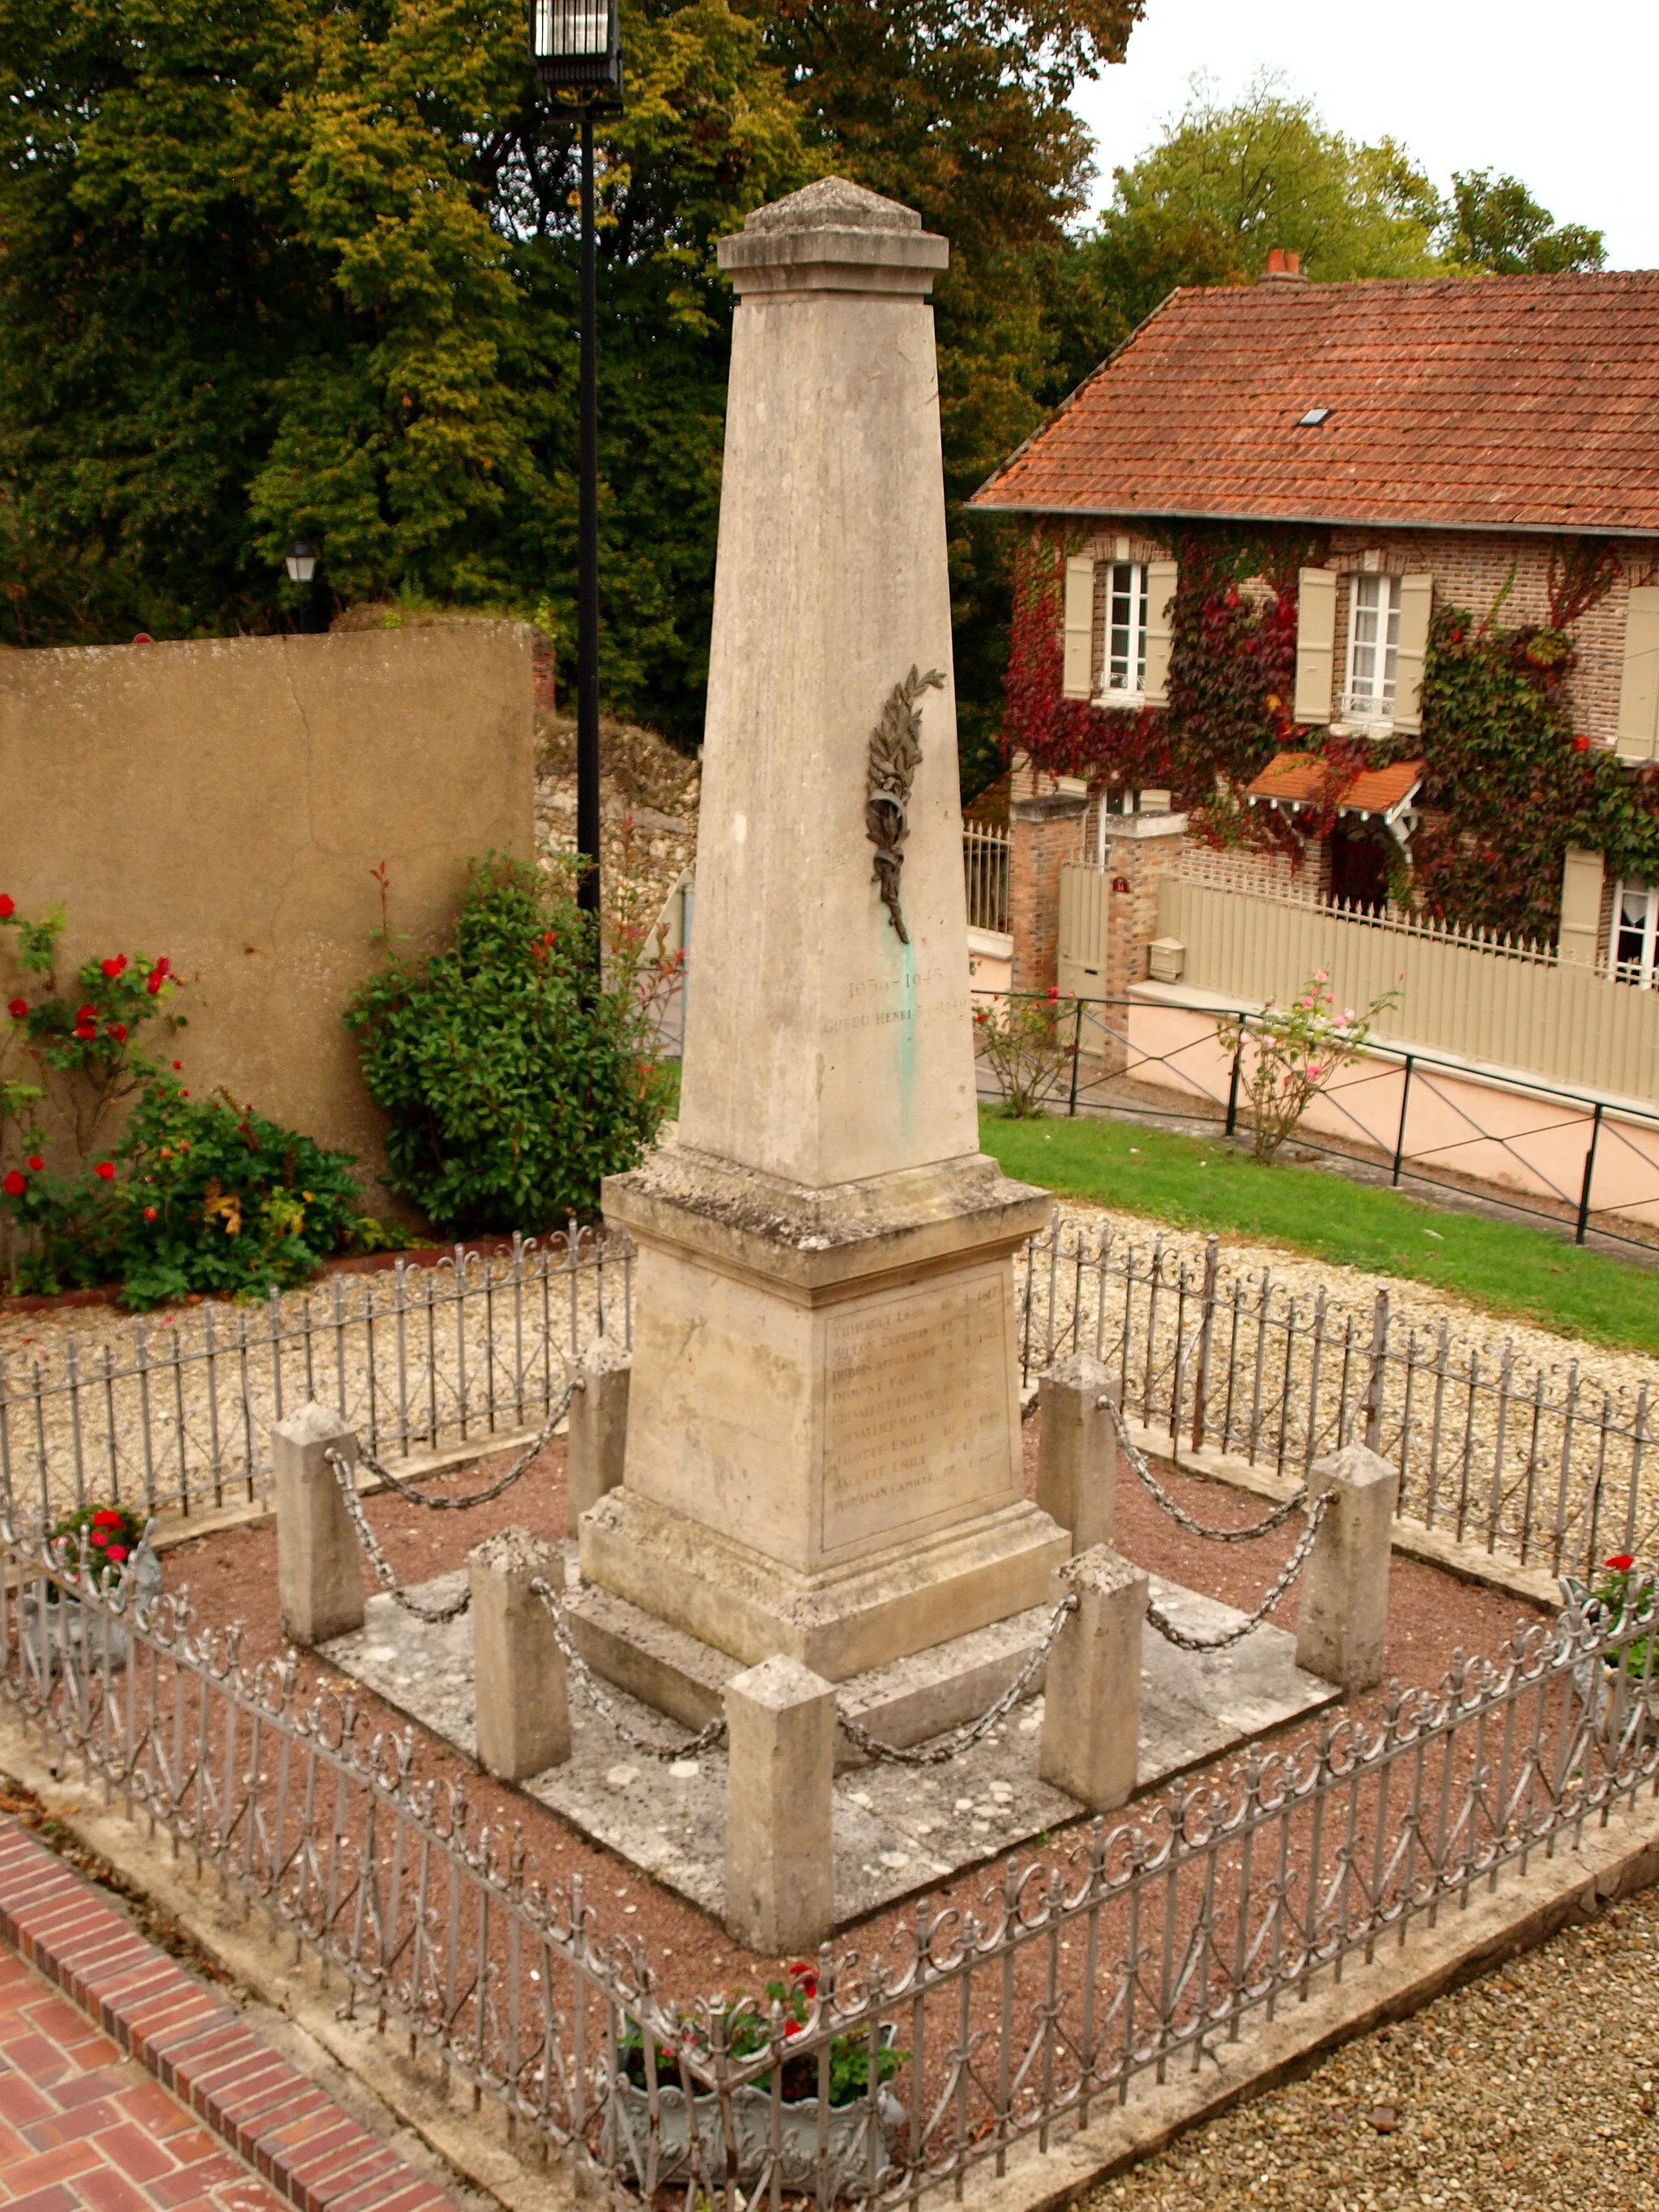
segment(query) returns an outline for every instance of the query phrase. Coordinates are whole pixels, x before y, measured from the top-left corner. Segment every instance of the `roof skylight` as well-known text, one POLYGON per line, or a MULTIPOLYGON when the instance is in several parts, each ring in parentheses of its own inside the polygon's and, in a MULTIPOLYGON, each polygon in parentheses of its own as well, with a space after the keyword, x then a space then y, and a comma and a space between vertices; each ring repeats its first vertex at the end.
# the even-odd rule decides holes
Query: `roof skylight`
POLYGON ((1318 427, 1326 422, 1333 411, 1329 407, 1320 405, 1310 409, 1298 421, 1297 427, 1318 427))

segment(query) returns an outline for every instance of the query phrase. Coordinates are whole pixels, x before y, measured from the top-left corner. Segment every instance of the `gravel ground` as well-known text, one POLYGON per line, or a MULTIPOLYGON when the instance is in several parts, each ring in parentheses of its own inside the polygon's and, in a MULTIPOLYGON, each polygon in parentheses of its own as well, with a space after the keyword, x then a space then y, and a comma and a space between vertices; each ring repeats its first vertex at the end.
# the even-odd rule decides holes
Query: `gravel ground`
POLYGON ((1093 2212, 1231 2212, 1244 2204, 1283 2212, 1382 2212, 1381 2208, 1455 2205, 1469 2212, 1560 2212, 1565 2206, 1649 2208, 1659 2203, 1659 2073, 1651 2026, 1659 1958, 1659 1888, 1650 1888, 1400 2023, 1342 2048, 1303 2078, 1200 2128, 1086 2199, 1093 2212))

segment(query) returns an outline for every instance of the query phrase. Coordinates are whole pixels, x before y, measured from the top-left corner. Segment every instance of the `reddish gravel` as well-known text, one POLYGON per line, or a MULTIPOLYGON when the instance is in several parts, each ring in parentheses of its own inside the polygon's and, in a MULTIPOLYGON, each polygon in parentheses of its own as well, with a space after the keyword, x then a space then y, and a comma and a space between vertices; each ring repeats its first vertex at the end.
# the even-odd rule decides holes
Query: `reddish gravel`
MULTIPOLYGON (((417 1729, 422 1773, 464 1779, 478 1818, 519 1821, 537 1861, 550 1876, 580 1873, 606 1928, 642 1936, 669 1989, 756 1988, 779 1966, 735 1948, 718 1925, 580 1836, 545 1808, 483 1775, 473 1765, 417 1729)), ((386 1494, 367 1500, 367 1513, 400 1581, 415 1582, 460 1565, 473 1545, 515 1522, 548 1537, 565 1534, 565 1445, 559 1439, 501 1499, 464 1513, 433 1514, 386 1494)), ((1516 1601, 1396 1556, 1391 1566, 1388 1668, 1407 1685, 1436 1685, 1457 1650, 1494 1651, 1528 1611, 1516 1601)), ((1117 1540, 1129 1556, 1152 1570, 1245 1607, 1253 1606, 1287 1555, 1300 1522, 1249 1546, 1215 1547, 1178 1529, 1126 1471, 1118 1495, 1117 1540)), ((187 1583, 199 1626, 241 1622, 248 1660, 281 1651, 274 1528, 222 1532, 177 1547, 168 1553, 169 1586, 187 1583)), ((1264 1503, 1196 1479, 1175 1477, 1169 1486, 1193 1512, 1218 1526, 1260 1518, 1264 1503)), ((940 1888, 937 1902, 971 1905, 1000 1877, 1000 1865, 977 1869, 940 1888)), ((866 1952, 913 1919, 914 1905, 878 1917, 857 1938, 866 1952)), ((429 1486, 434 1492, 477 1489, 507 1463, 502 1458, 429 1486)), ((405 1720, 367 1692, 353 1692, 370 1726, 405 1727, 405 1720)), ((1036 1418, 1026 1429, 1026 1488, 1035 1483, 1036 1418)), ((1295 1629, 1297 1598, 1292 1590, 1276 1617, 1285 1629, 1295 1629)), ((1281 1740, 1305 1737, 1315 1724, 1304 1718, 1281 1732, 1281 1740)), ((365 1590, 375 1588, 365 1565, 365 1590)))

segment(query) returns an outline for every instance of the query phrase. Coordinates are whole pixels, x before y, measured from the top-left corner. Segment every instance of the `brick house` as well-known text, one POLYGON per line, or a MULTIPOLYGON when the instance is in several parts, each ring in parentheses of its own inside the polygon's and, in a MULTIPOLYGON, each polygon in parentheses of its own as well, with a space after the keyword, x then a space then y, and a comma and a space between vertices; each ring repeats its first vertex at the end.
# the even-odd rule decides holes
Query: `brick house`
MULTIPOLYGON (((1646 765, 1659 760, 1659 271, 1312 285, 1278 253, 1255 286, 1177 290, 979 490, 975 507, 1019 519, 1047 588, 1025 593, 1017 611, 1011 694, 1015 984, 1047 988, 1063 964, 1059 883, 1066 862, 1093 867, 1110 918, 1091 988, 1110 997, 1146 975, 1159 877, 1194 865, 1243 895, 1327 897, 1376 914, 1411 890, 1429 839, 1457 859, 1459 793, 1437 788, 1434 732, 1425 737, 1425 672, 1437 613, 1456 607, 1564 655, 1550 709, 1606 793, 1617 781, 1659 816, 1646 765), (1249 652, 1282 652, 1285 697, 1267 692, 1255 735, 1230 727, 1227 757, 1158 769, 1158 743, 1181 736, 1171 682, 1183 565, 1199 544, 1273 548, 1277 576, 1238 574, 1221 606, 1263 611, 1249 652), (1188 818, 1224 801, 1235 832, 1196 851, 1188 818)), ((1659 972, 1659 876, 1565 836, 1549 850, 1548 927, 1531 926, 1560 956, 1646 987, 1659 972)))

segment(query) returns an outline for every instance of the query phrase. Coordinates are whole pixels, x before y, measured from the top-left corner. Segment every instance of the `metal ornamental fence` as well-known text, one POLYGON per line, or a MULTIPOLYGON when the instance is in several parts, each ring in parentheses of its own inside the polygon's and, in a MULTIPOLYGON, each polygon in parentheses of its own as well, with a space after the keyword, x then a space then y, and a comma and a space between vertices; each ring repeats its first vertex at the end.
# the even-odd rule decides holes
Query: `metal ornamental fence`
MULTIPOLYGON (((1089 1350, 1112 1370, 1125 1410, 1176 1457, 1207 1447, 1284 1478, 1300 1478, 1315 1457, 1361 1435, 1399 1468, 1401 1515, 1488 1553, 1554 1573, 1591 1571, 1609 1549, 1639 1552, 1659 1534, 1651 1473, 1659 1425, 1647 1388, 1615 1391, 1582 1379, 1577 1361, 1543 1369, 1508 1346, 1401 1324, 1384 1294, 1362 1311, 1328 1290, 1292 1290, 1266 1270, 1231 1268, 1211 1238, 1205 1255, 1065 1224, 1059 1211, 1016 1265, 1019 1342, 1024 1380, 1073 1350, 1089 1350)), ((580 1234, 487 1255, 462 1249, 436 1267, 348 1278, 252 1311, 210 1306, 115 1325, 100 1343, 66 1336, 52 1357, 0 1356, 0 1491, 55 1515, 90 1498, 189 1516, 264 1496, 272 1424, 309 1396, 340 1410, 371 1455, 392 1465, 525 1445, 558 1402, 576 1356, 601 1328, 631 1341, 632 1248, 624 1233, 580 1234)))
POLYGON ((1609 1550, 1642 1552, 1659 1535, 1659 1501, 1651 1493, 1649 1455, 1659 1443, 1647 1385, 1622 1393, 1581 1382, 1578 1360, 1547 1370, 1517 1357, 1511 1345, 1455 1339, 1449 1320, 1432 1331, 1399 1324, 1384 1289, 1367 1313, 1341 1303, 1322 1286, 1310 1293, 1277 1283, 1271 1270, 1225 1267, 1213 1237, 1199 1260, 1155 1238, 1139 1245, 1113 1231, 1067 1230, 1056 1212, 1048 1235, 1028 1245, 1021 1266, 1018 1313, 1024 1378, 1075 1351, 1089 1352, 1111 1371, 1127 1414, 1166 1438, 1171 1457, 1209 1447, 1278 1477, 1303 1479, 1314 1459, 1358 1438, 1398 1468, 1400 1516, 1516 1564, 1591 1576, 1609 1550))
POLYGON ((514 1238, 509 1249, 491 1254, 459 1245, 434 1265, 343 1276, 252 1308, 211 1304, 125 1321, 87 1317, 84 1328, 22 1354, 0 1351, 0 1485, 11 1497, 58 1513, 91 1498, 189 1516, 260 1498, 270 1476, 270 1427, 307 1398, 337 1408, 380 1458, 405 1461, 497 1443, 504 1449, 533 1434, 563 1388, 570 1362, 598 1330, 629 1331, 633 1250, 626 1233, 576 1230, 543 1239, 514 1238))
POLYGON ((795 1967, 774 1995, 672 1996, 641 1941, 606 1932, 580 1880, 542 1874, 519 1828, 478 1823, 459 1784, 422 1778, 410 1735, 373 1731, 348 1694, 303 1686, 293 1658, 245 1664, 235 1631, 198 1630, 184 1602, 163 1594, 144 1607, 8 1516, 0 1518, 0 1646, 5 1698, 27 1726, 193 1857, 197 1876, 246 1896, 384 2030, 501 2106, 520 2132, 564 2153, 633 2202, 780 2212, 784 2197, 913 2208, 1023 2148, 1049 2152, 1098 2113, 1247 2036, 1253 2023, 1516 1875, 1659 1786, 1652 1577, 1638 1576, 1620 1619, 1580 1608, 1522 1631, 1492 1660, 1461 1657, 1437 1690, 1395 1690, 1364 1715, 1347 1714, 1292 1749, 1255 1750, 1227 1771, 1194 1778, 1114 1821, 1097 1818, 992 1875, 974 1910, 926 1899, 795 1967))

